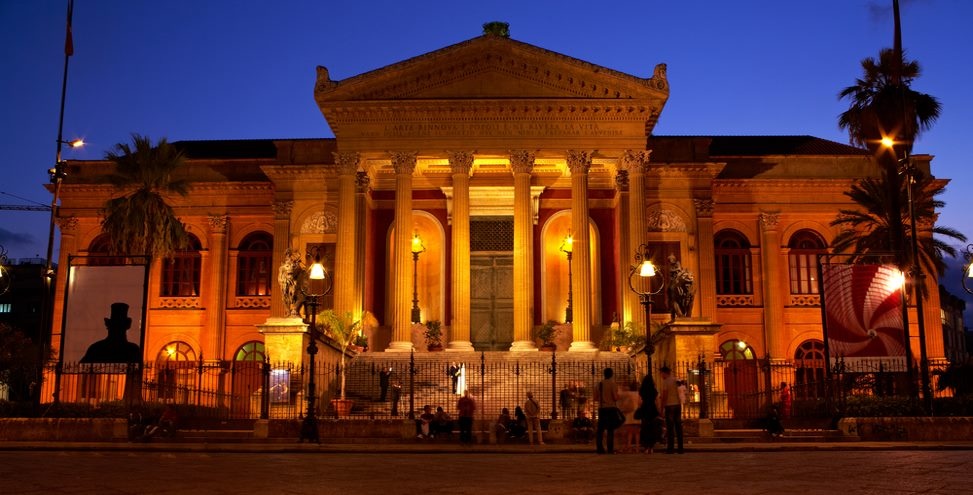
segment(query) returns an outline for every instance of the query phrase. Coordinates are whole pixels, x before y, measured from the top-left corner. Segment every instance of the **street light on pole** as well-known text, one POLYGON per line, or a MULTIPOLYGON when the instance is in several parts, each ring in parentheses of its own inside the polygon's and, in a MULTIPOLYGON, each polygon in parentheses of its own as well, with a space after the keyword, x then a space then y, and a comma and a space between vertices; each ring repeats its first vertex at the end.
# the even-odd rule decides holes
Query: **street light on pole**
POLYGON ((654 347, 651 341, 651 321, 652 297, 659 294, 665 286, 665 280, 660 278, 660 285, 653 291, 652 282, 657 270, 651 260, 649 247, 646 242, 638 246, 634 256, 635 264, 630 267, 629 280, 629 287, 631 291, 639 295, 639 300, 645 310, 645 351, 647 358, 647 366, 650 374, 652 370, 652 355, 654 351, 654 347), (639 279, 635 278, 637 273, 639 279))
POLYGON ((316 405, 315 358, 318 351, 317 344, 318 334, 316 324, 316 316, 320 297, 327 295, 333 287, 333 278, 328 276, 325 268, 316 255, 315 260, 308 271, 306 279, 301 287, 302 293, 306 296, 311 318, 309 334, 311 339, 307 349, 309 360, 309 374, 307 398, 307 411, 300 431, 300 441, 308 440, 320 443, 316 417, 316 405))
POLYGON ((911 236, 911 246, 912 256, 910 270, 915 301, 920 351, 920 367, 921 383, 924 409, 928 414, 932 414, 932 393, 929 370, 925 331, 924 304, 921 288, 924 287, 924 274, 921 267, 917 223, 914 186, 921 173, 916 167, 914 162, 906 151, 904 158, 900 160, 900 166, 899 173, 905 176, 911 236))
POLYGON ((426 250, 418 233, 418 231, 415 231, 411 243, 411 250, 413 257, 413 305, 411 315, 411 319, 412 323, 420 323, 421 319, 421 311, 418 305, 417 278, 417 265, 420 254, 426 250))
POLYGON ((573 242, 573 236, 569 233, 562 242, 559 249, 566 254, 568 266, 568 291, 567 306, 565 312, 565 323, 572 323, 573 319, 573 275, 572 264, 573 242))

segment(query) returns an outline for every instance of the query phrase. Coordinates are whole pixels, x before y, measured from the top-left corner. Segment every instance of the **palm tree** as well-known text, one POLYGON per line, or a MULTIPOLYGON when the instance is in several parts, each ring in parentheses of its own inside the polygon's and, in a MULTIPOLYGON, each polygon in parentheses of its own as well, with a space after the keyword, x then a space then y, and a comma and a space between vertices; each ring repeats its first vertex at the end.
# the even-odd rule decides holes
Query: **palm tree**
MULTIPOLYGON (((839 98, 851 100, 850 108, 839 115, 839 127, 849 132, 850 141, 871 151, 881 165, 887 190, 883 197, 888 203, 883 206, 888 211, 901 211, 901 180, 899 176, 899 161, 908 157, 915 139, 924 131, 928 130, 940 115, 941 105, 935 97, 912 90, 910 85, 920 74, 919 63, 905 59, 902 53, 900 39, 896 30, 896 49, 882 49, 877 60, 870 57, 861 62, 864 74, 855 84, 846 88, 839 93, 839 98), (891 150, 882 146, 882 138, 892 138, 896 144, 891 150)), ((895 253, 899 253, 899 267, 904 268, 908 265, 903 261, 908 258, 903 242, 904 235, 901 217, 892 214, 887 230, 890 240, 889 249, 895 253)))
POLYGON ((173 178, 174 173, 185 163, 183 155, 163 138, 153 147, 149 137, 132 134, 134 148, 125 143, 116 144, 106 155, 106 159, 114 163, 117 170, 107 178, 116 188, 131 192, 106 202, 101 230, 109 237, 111 254, 146 255, 152 257, 168 257, 188 244, 188 236, 184 226, 167 202, 166 197, 175 194, 186 196, 190 188, 187 181, 173 178))
MULTIPOLYGON (((845 228, 832 242, 833 250, 840 253, 854 253, 850 262, 872 259, 893 252, 890 233, 894 215, 888 213, 888 188, 883 179, 867 178, 857 183, 845 194, 858 205, 859 209, 842 209, 831 225, 845 228)), ((948 227, 935 225, 936 211, 944 207, 946 203, 936 198, 945 191, 945 183, 923 175, 913 185, 914 203, 919 239, 919 257, 925 273, 942 275, 946 268, 943 255, 956 256, 955 248, 935 236, 939 236, 962 242, 966 242, 966 237, 958 231, 948 227)), ((900 181, 899 203, 900 207, 898 219, 905 228, 904 236, 907 243, 911 243, 913 233, 910 227, 906 184, 900 181)), ((904 266, 913 265, 911 249, 902 251, 904 266)), ((924 285, 919 289, 927 296, 924 285)))

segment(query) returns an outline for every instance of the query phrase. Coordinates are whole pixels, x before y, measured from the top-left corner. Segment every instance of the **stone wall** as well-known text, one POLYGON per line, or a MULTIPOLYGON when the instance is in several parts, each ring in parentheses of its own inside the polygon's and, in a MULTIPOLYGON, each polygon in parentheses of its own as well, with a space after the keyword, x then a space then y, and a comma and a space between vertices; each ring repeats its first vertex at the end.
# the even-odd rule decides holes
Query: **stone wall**
POLYGON ((127 423, 126 419, 96 418, 2 418, 0 422, 0 441, 70 441, 74 442, 95 441, 121 441, 127 439, 127 423))
POLYGON ((844 418, 839 421, 838 428, 844 436, 856 436, 865 441, 947 441, 964 440, 973 438, 973 417, 868 417, 866 418, 844 418))

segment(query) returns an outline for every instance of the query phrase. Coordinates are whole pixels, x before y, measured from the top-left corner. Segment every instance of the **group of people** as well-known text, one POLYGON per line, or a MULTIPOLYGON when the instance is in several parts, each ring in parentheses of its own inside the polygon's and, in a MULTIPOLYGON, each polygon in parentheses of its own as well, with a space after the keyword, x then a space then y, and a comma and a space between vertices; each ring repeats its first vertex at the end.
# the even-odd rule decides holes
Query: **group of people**
POLYGON ((495 433, 498 443, 502 443, 510 439, 522 439, 526 436, 531 445, 537 444, 544 445, 540 416, 540 405, 531 392, 527 392, 524 407, 516 406, 512 418, 508 408, 502 408, 495 424, 495 433))
POLYGON ((616 430, 625 427, 627 442, 634 442, 635 425, 638 420, 638 451, 652 454, 655 444, 666 438, 666 453, 683 453, 682 406, 685 400, 685 385, 680 385, 672 374, 670 368, 663 366, 660 370, 662 381, 661 393, 657 388, 651 374, 646 374, 637 390, 638 405, 633 389, 628 393, 620 392, 618 386, 615 382, 613 368, 605 368, 602 379, 594 390, 594 399, 599 404, 597 428, 595 433, 596 443, 596 451, 600 454, 615 452, 614 439, 616 430))
POLYGON ((416 421, 416 428, 417 438, 422 439, 431 439, 437 436, 451 435, 454 429, 453 419, 445 412, 442 406, 438 406, 433 414, 431 405, 425 405, 422 413, 416 421))

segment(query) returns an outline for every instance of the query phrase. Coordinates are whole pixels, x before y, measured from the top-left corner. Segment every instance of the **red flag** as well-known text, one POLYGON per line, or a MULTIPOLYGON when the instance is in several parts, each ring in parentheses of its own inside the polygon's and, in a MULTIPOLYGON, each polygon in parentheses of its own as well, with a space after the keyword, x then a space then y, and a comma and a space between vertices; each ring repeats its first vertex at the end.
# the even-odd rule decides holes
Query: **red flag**
POLYGON ((66 33, 65 48, 65 56, 72 56, 74 52, 72 29, 73 0, 69 0, 68 4, 67 21, 66 33))

